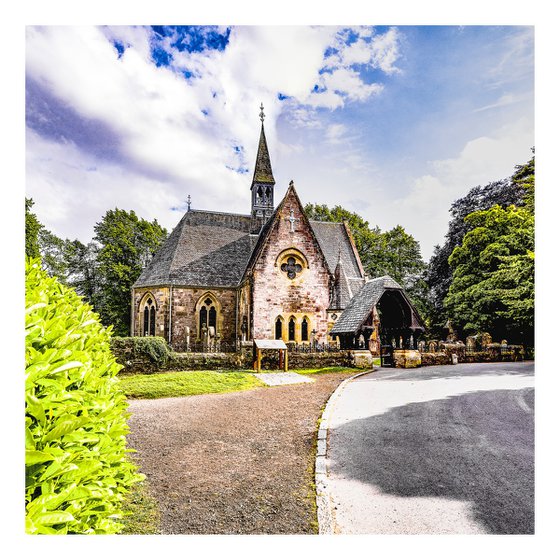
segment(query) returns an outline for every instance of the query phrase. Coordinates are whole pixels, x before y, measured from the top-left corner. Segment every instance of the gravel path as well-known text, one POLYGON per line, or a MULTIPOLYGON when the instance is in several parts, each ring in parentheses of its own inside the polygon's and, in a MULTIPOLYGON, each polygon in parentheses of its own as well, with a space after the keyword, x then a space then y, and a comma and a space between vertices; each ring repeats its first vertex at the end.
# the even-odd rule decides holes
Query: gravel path
POLYGON ((152 493, 160 505, 162 522, 161 532, 165 534, 294 534, 317 533, 313 470, 317 423, 322 407, 341 381, 353 373, 318 375, 315 383, 260 388, 245 392, 151 400, 130 401, 129 446, 139 452, 133 456, 142 472, 147 475, 152 493))

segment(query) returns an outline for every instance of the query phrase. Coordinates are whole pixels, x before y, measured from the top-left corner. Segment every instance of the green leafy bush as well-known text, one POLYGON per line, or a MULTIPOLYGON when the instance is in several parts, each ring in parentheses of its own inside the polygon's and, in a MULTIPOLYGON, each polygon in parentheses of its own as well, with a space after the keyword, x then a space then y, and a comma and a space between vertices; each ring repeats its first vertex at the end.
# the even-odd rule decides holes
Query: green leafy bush
POLYGON ((143 478, 126 458, 126 436, 128 432, 125 397, 119 389, 116 375, 120 368, 109 349, 110 329, 104 329, 91 309, 72 289, 65 287, 42 271, 38 260, 26 260, 26 415, 25 424, 26 446, 26 531, 33 534, 98 533, 115 533, 121 530, 120 518, 123 499, 133 484, 143 478))
POLYGON ((172 355, 172 352, 164 338, 155 336, 145 337, 113 337, 111 340, 111 349, 120 357, 124 359, 132 359, 139 357, 148 356, 153 363, 160 367, 166 365, 172 355))

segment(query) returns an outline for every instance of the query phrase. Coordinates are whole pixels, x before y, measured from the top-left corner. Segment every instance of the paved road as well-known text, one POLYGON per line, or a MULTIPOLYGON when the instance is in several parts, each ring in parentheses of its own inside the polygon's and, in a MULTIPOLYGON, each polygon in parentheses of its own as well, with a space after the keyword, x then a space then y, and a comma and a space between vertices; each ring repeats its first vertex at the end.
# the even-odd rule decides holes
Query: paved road
POLYGON ((395 534, 470 534, 474 533, 517 534, 534 533, 534 363, 467 364, 427 367, 416 370, 383 369, 351 381, 335 399, 328 422, 327 480, 326 486, 336 533, 395 534))

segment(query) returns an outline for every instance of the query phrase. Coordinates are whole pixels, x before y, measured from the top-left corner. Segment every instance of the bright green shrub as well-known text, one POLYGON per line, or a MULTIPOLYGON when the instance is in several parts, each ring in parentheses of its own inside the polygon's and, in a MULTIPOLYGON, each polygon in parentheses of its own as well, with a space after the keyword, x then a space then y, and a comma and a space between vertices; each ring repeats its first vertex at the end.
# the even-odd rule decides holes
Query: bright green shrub
POLYGON ((119 390, 116 375, 120 368, 109 349, 110 329, 104 329, 91 309, 76 293, 42 271, 38 260, 26 260, 26 531, 34 534, 57 533, 116 533, 123 527, 118 521, 123 499, 133 483, 143 478, 126 458, 126 437, 128 432, 125 397, 119 390))

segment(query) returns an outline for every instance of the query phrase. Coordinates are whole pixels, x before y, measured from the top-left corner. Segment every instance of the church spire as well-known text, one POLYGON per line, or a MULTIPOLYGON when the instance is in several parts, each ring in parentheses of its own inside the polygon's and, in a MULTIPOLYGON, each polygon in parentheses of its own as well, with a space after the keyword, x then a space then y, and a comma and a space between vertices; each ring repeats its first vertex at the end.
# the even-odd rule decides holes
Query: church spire
POLYGON ((261 121, 261 129, 253 178, 251 186, 252 198, 252 202, 251 213, 254 218, 268 218, 272 215, 274 208, 274 190, 275 180, 273 176, 272 168, 264 129, 264 105, 261 103, 259 116, 261 121))

